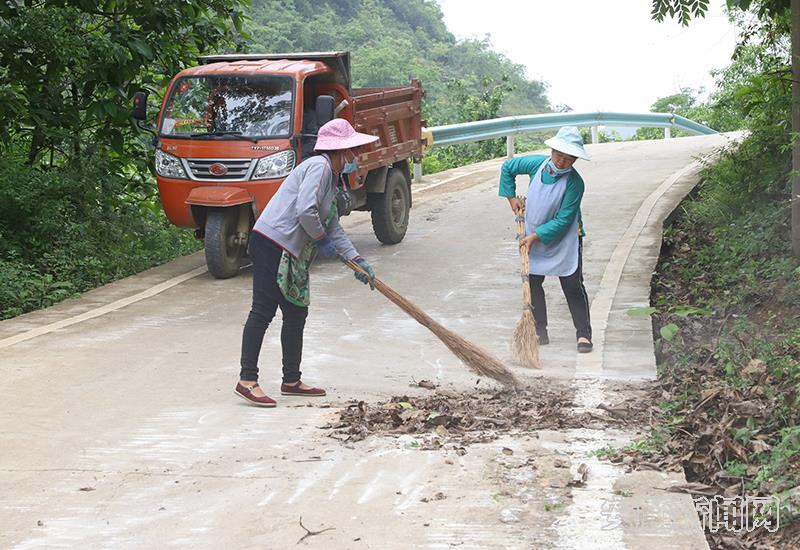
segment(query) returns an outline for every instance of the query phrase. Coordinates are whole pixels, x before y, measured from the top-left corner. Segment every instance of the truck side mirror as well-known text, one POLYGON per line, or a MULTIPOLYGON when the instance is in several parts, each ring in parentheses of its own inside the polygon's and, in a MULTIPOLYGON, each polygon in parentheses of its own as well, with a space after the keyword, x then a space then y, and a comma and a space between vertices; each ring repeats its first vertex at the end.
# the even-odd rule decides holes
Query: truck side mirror
POLYGON ((132 117, 137 120, 142 121, 146 121, 147 102, 148 92, 144 91, 139 91, 134 94, 133 102, 132 117))
POLYGON ((316 116, 317 126, 320 127, 334 118, 335 100, 332 96, 326 95, 319 95, 316 100, 316 116))

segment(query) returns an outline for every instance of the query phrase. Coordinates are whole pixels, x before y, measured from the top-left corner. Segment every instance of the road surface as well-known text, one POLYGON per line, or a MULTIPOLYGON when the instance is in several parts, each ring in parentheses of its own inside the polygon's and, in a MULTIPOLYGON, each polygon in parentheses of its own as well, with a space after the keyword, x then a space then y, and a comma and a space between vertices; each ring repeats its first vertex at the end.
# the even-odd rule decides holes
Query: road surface
MULTIPOLYGON (((429 333, 334 261, 314 266, 312 305, 305 336, 304 380, 329 389, 326 399, 280 398, 278 409, 253 409, 234 396, 242 327, 249 308, 251 275, 247 268, 235 279, 219 281, 204 273, 202 255, 194 255, 96 290, 52 308, 0 323, 0 548, 288 548, 305 534, 298 521, 313 530, 335 527, 300 543, 313 548, 705 548, 689 497, 662 491, 681 477, 653 472, 626 474, 621 468, 588 456, 603 445, 631 441, 635 433, 586 429, 543 432, 472 445, 464 456, 448 451, 420 451, 410 437, 378 437, 345 446, 322 429, 348 400, 382 401, 394 395, 425 393, 408 387, 412 380, 430 379, 452 390, 470 390, 477 380, 429 333), (586 487, 569 489, 565 484, 581 462, 590 466, 586 487)), ((718 136, 588 146, 594 160, 577 164, 586 182, 584 270, 595 332, 595 352, 578 357, 568 312, 557 281, 546 282, 551 344, 542 348, 543 370, 534 372, 515 365, 514 373, 535 386, 555 379, 571 387, 585 410, 618 398, 613 380, 637 381, 656 377, 649 318, 625 316, 627 308, 648 305, 650 275, 659 253, 661 222, 697 180, 698 160, 728 141, 718 136)), ((497 197, 498 160, 427 177, 416 189, 408 237, 398 246, 382 246, 375 240, 366 214, 358 213, 344 221, 354 243, 385 281, 452 329, 513 364, 507 345, 520 313, 521 298, 513 216, 505 200, 497 197)), ((264 340, 261 383, 269 395, 277 395, 280 376, 278 319, 264 340)))

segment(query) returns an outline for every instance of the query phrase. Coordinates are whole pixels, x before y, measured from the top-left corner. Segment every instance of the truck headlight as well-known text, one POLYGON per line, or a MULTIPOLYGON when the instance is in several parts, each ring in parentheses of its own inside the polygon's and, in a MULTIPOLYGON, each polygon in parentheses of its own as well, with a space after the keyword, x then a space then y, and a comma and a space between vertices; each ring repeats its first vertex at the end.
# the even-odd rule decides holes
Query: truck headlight
POLYGON ((157 149, 155 153, 155 166, 157 174, 163 177, 176 178, 181 178, 185 179, 187 177, 183 167, 179 158, 157 149))
POLYGON ((295 153, 291 150, 287 150, 282 152, 266 156, 259 159, 251 179, 266 179, 283 177, 289 174, 295 166, 295 153))

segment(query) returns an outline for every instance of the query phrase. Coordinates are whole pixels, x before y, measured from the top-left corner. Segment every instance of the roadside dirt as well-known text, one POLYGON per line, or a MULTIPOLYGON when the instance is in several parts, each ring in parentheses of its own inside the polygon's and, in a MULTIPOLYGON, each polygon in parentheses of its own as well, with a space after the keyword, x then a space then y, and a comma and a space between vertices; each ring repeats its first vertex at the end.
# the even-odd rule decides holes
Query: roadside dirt
MULTIPOLYGON (((650 441, 611 458, 626 461, 634 468, 683 469, 688 482, 682 491, 697 496, 733 498, 780 495, 782 508, 778 533, 760 529, 750 532, 705 532, 711 549, 800 549, 800 527, 796 515, 800 501, 800 464, 796 450, 797 441, 784 435, 794 432, 800 422, 796 370, 800 364, 800 344, 788 336, 797 329, 798 304, 785 281, 763 281, 758 292, 737 302, 725 297, 737 290, 715 288, 706 273, 689 282, 679 266, 692 262, 692 257, 711 243, 710 231, 683 229, 679 220, 671 238, 665 240, 650 303, 680 304, 715 303, 706 315, 679 316, 662 311, 654 315, 654 334, 660 373, 658 383, 651 388, 648 401, 659 404, 650 441), (678 327, 677 337, 669 342, 660 337, 660 328, 671 324, 678 327)), ((775 521, 773 511, 767 517, 775 521)))

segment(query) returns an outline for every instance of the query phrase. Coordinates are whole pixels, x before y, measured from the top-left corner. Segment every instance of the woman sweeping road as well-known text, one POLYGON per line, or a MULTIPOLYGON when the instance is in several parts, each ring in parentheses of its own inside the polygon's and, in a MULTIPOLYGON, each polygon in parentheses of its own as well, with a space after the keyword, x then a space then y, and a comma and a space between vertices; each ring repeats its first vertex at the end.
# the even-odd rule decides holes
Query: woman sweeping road
POLYGON ((249 242, 249 253, 253 263, 253 295, 252 306, 243 331, 240 379, 235 389, 236 394, 252 405, 273 408, 277 403, 265 394, 258 384, 258 360, 265 332, 280 306, 283 316, 281 338, 283 373, 281 395, 324 396, 326 390, 309 386, 301 381, 300 365, 302 357, 303 333, 309 305, 309 267, 317 253, 330 257, 338 254, 361 267, 365 271, 354 274, 358 280, 368 284, 375 273, 367 262, 359 255, 339 223, 336 202, 336 185, 343 185, 342 174, 353 172, 357 167, 357 149, 379 138, 356 132, 347 120, 335 119, 320 127, 315 149, 323 154, 306 159, 291 172, 255 223, 249 242))
POLYGON ((533 312, 539 344, 544 345, 549 343, 545 294, 542 286, 545 276, 558 276, 567 302, 576 332, 577 350, 583 353, 592 351, 592 333, 589 314, 589 302, 583 282, 582 265, 582 239, 584 234, 580 211, 580 206, 584 190, 584 181, 573 166, 578 158, 589 160, 579 130, 574 127, 562 127, 554 138, 544 141, 551 149, 551 156, 529 155, 507 160, 502 166, 499 190, 499 195, 507 198, 515 215, 522 206, 516 196, 515 176, 525 174, 530 176, 525 212, 525 236, 519 243, 529 251, 529 280, 533 312))

